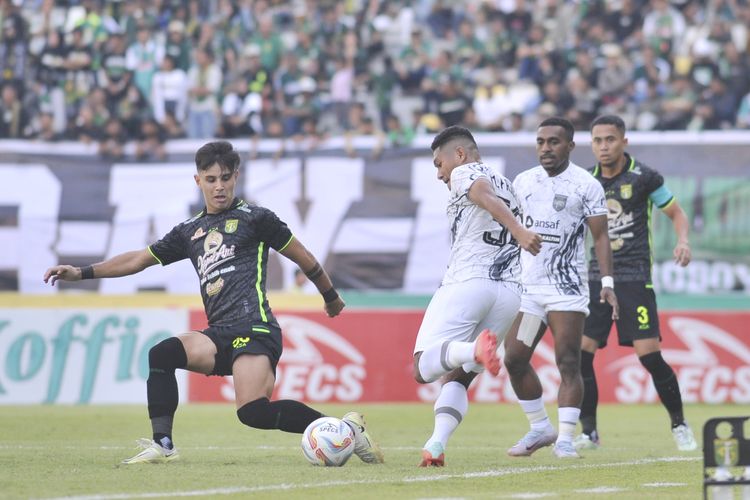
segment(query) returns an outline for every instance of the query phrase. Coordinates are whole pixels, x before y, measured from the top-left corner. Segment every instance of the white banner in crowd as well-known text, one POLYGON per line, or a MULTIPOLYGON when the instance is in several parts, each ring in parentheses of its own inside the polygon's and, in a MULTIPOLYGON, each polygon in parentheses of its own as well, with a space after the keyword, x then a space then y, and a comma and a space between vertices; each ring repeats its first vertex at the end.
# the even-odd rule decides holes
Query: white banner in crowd
MULTIPOLYGON (((382 156, 373 159, 366 148, 352 159, 334 146, 310 152, 294 152, 279 161, 265 154, 243 163, 237 195, 273 209, 324 264, 339 288, 390 290, 411 293, 431 293, 438 286, 448 259, 449 234, 445 208, 448 192, 444 184, 437 180, 427 137, 419 137, 414 148, 386 150, 382 156)), ((41 276, 46 268, 57 263, 86 264, 150 244, 203 207, 194 179, 193 153, 203 143, 188 141, 170 145, 168 162, 106 162, 86 148, 69 144, 48 145, 40 152, 23 141, 0 141, 0 290, 49 295, 59 290, 42 284, 41 276)), ((685 269, 670 265, 675 234, 666 215, 654 214, 655 282, 656 289, 677 293, 750 292, 750 205, 750 182, 746 162, 750 148, 750 134, 729 133, 721 135, 669 134, 630 134, 633 155, 660 170, 693 224, 691 238, 695 262, 685 269), (721 170, 705 168, 708 160, 721 162, 721 170)), ((144 289, 184 294, 197 292, 196 279, 188 261, 163 268, 153 267, 133 277, 61 285, 63 289, 86 289, 108 294, 131 294, 144 289)), ((511 178, 536 164, 533 134, 477 135, 484 161, 511 178)), ((272 258, 269 267, 269 288, 281 290, 292 285, 294 265, 284 259, 272 258)), ((593 162, 585 134, 581 133, 572 159, 585 167, 593 162)), ((247 144, 238 140, 239 150, 247 144)))

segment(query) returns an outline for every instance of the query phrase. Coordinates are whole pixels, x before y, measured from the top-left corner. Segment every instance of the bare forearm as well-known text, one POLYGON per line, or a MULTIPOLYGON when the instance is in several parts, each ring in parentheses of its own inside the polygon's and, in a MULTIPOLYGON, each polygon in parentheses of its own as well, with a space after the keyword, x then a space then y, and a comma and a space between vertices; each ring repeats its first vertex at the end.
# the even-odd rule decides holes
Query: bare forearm
POLYGON ((613 261, 610 241, 608 235, 605 233, 603 237, 601 236, 595 240, 594 248, 595 254, 599 263, 600 271, 602 276, 613 276, 613 261))
POLYGON ((679 210, 672 218, 673 227, 677 237, 678 243, 689 243, 689 223, 685 214, 683 210, 679 210))
POLYGON ((141 250, 127 252, 120 254, 102 262, 96 263, 92 265, 95 278, 103 278, 120 277, 135 274, 156 263, 156 261, 147 250, 141 250))

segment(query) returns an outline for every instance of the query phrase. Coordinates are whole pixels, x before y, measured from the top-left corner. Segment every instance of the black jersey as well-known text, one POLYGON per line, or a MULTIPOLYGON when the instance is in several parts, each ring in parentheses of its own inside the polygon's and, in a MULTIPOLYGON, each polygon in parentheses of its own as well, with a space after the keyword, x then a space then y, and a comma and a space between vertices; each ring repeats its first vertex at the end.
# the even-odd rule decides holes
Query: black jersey
POLYGON ((149 251, 163 266, 189 257, 200 279, 200 289, 209 326, 242 326, 258 321, 278 325, 269 307, 265 291, 266 287, 267 261, 269 248, 281 251, 291 240, 292 234, 286 225, 269 209, 249 204, 242 200, 234 199, 230 208, 218 214, 207 214, 205 208, 196 216, 176 226, 160 240, 149 246, 149 251))
MULTIPOLYGON (((625 169, 613 178, 602 178, 601 166, 597 165, 588 170, 601 182, 604 189, 608 208, 608 230, 613 254, 614 274, 615 281, 651 281, 651 272, 652 258, 650 233, 652 208, 654 204, 659 208, 666 208, 675 198, 664 185, 664 180, 661 174, 626 154, 627 162, 625 169)), ((601 278, 598 262, 592 247, 590 259, 589 280, 597 280, 601 278)))

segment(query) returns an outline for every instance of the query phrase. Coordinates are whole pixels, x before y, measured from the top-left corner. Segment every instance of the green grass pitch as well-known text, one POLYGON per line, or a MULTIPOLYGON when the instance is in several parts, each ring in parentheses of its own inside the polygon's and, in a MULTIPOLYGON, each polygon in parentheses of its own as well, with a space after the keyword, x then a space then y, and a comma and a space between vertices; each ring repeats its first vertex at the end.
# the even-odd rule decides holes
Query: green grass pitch
MULTIPOLYGON (((309 466, 300 452, 300 435, 248 429, 237 421, 233 405, 181 405, 175 418, 175 440, 183 458, 171 464, 124 466, 118 462, 136 452, 134 439, 151 435, 145 406, 0 406, 0 498, 45 498, 124 499, 181 497, 202 498, 381 498, 394 499, 585 498, 647 498, 670 499, 702 498, 702 452, 679 453, 673 443, 665 410, 659 405, 602 405, 599 414, 602 449, 587 452, 581 460, 557 460, 546 447, 529 458, 509 458, 505 452, 527 429, 527 422, 517 404, 472 404, 464 421, 448 445, 445 468, 417 468, 421 447, 433 429, 431 404, 382 404, 357 406, 366 416, 373 435, 385 450, 386 464, 368 466, 354 457, 341 469, 309 466)), ((704 422, 710 417, 747 415, 750 410, 740 405, 686 405, 686 414, 699 438, 704 422)), ((318 409, 337 417, 352 408, 341 405, 321 405, 318 409)), ((556 420, 556 408, 549 406, 550 417, 556 420)))

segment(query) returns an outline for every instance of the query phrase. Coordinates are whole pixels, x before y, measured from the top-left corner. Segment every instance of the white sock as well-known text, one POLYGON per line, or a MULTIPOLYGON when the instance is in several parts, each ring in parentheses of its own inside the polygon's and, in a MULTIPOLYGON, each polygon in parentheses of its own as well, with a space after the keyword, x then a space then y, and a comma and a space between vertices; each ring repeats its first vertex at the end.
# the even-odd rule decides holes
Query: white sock
POLYGON ((423 351, 420 357, 418 365, 419 371, 423 380, 427 382, 432 382, 456 368, 461 367, 464 363, 468 363, 474 361, 474 342, 443 342, 429 347, 423 351))
POLYGON ((530 423, 531 430, 542 430, 550 426, 551 424, 547 414, 541 397, 533 400, 519 400, 519 403, 530 423))
POLYGON ((571 407, 559 407, 558 412, 559 428, 557 442, 567 441, 572 442, 574 437, 581 410, 579 408, 571 407))
POLYGON ((433 433, 425 445, 425 449, 431 443, 437 441, 445 448, 450 437, 462 420, 468 410, 468 397, 466 388, 459 382, 451 381, 442 386, 440 393, 434 404, 434 412, 435 416, 433 433))

